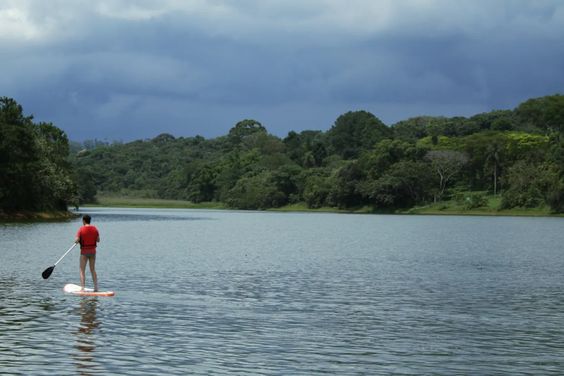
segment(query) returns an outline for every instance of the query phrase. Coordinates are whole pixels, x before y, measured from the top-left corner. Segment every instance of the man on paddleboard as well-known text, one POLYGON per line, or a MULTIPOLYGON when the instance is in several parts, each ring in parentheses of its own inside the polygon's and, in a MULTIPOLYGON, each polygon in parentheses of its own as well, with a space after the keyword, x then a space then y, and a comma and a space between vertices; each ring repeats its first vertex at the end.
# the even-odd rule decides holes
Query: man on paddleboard
POLYGON ((94 291, 98 291, 97 275, 95 270, 96 250, 97 244, 100 240, 99 233, 96 227, 90 224, 92 218, 88 215, 84 215, 82 219, 83 225, 78 231, 76 236, 75 243, 80 243, 81 248, 80 263, 80 278, 81 288, 85 289, 85 272, 86 264, 89 263, 91 273, 94 285, 94 291))

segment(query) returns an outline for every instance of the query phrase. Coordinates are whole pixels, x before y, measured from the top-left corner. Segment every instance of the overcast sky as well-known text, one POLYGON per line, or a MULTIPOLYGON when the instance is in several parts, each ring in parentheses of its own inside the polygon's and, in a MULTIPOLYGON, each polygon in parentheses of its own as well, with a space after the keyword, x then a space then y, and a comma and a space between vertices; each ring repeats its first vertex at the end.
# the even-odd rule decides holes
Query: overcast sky
POLYGON ((418 115, 468 116, 497 109, 512 109, 526 99, 564 92, 564 1, 522 0, 202 0, 117 1, 101 0, 0 0, 0 95, 15 98, 36 121, 49 121, 66 131, 71 140, 99 139, 126 141, 154 137, 163 132, 185 137, 199 135, 210 138, 226 134, 239 120, 250 118, 260 121, 271 133, 283 137, 291 130, 328 130, 340 114, 359 109, 370 111, 388 125, 418 115))

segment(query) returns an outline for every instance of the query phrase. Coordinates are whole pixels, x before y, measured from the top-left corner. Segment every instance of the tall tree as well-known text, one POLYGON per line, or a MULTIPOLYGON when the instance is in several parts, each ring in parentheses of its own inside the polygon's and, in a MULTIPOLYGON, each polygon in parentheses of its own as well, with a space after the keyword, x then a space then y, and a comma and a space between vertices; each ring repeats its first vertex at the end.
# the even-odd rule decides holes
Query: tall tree
POLYGON ((521 123, 525 125, 529 125, 544 130, 547 135, 553 132, 564 131, 564 95, 557 94, 555 95, 530 99, 519 105, 515 111, 521 123))
POLYGON ((392 131, 374 115, 365 111, 348 112, 338 117, 331 129, 327 133, 328 140, 334 152, 345 159, 353 159, 358 157, 361 151, 373 147, 378 141, 392 136, 392 131))
POLYGON ((35 202, 33 195, 34 183, 34 163, 39 159, 33 128, 32 117, 24 117, 22 107, 14 100, 3 96, 0 100, 0 209, 9 211, 27 209, 33 209, 35 202))
POLYGON ((64 132, 50 123, 33 124, 31 116, 24 116, 22 107, 14 100, 3 96, 0 101, 0 210, 6 211, 66 209, 66 205, 76 194, 76 189, 72 181, 70 165, 67 161, 69 149, 68 140, 64 132))
POLYGON ((441 199, 448 185, 456 175, 468 161, 468 157, 463 153, 457 151, 447 150, 437 150, 433 151, 429 151, 425 158, 430 162, 433 169, 437 174, 439 178, 439 185, 435 200, 436 201, 441 199))
POLYGON ((267 133, 266 128, 259 122, 253 119, 244 119, 246 120, 239 121, 234 127, 229 130, 228 137, 229 141, 234 145, 238 145, 242 143, 244 139, 254 134, 259 133, 267 133))
POLYGON ((497 195, 497 187, 499 171, 504 150, 504 145, 500 142, 492 142, 487 146, 486 155, 486 168, 490 168, 492 172, 493 176, 493 190, 494 196, 497 195))

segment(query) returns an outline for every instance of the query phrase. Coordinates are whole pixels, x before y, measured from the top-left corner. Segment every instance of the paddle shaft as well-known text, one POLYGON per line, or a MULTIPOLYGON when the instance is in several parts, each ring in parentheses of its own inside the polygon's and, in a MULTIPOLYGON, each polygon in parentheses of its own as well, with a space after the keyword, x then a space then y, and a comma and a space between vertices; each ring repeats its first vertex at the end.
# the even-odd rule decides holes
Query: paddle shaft
POLYGON ((60 258, 53 266, 56 266, 70 251, 79 243, 74 243, 60 258))

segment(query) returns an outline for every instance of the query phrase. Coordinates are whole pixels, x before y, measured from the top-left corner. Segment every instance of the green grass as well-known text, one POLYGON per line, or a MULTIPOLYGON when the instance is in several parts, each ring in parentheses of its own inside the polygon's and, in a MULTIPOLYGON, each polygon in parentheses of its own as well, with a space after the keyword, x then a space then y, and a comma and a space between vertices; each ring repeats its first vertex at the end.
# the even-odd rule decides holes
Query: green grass
MULTIPOLYGON (((517 208, 506 210, 499 210, 501 200, 500 196, 495 196, 491 195, 487 197, 487 205, 482 207, 471 209, 467 209, 461 204, 456 202, 455 200, 443 201, 432 204, 412 208, 404 210, 390 211, 379 211, 367 206, 344 210, 332 207, 325 207, 313 209, 307 207, 306 203, 300 203, 290 204, 280 208, 273 208, 268 211, 286 212, 323 212, 327 213, 390 214, 440 215, 475 215, 498 216, 564 216, 551 214, 549 208, 545 207, 533 208, 517 208)), ((122 207, 155 208, 175 208, 198 209, 228 209, 225 204, 216 202, 209 202, 195 203, 188 201, 160 199, 107 195, 98 195, 96 204, 90 204, 84 206, 122 207)))
POLYGON ((345 210, 333 207, 310 208, 309 209, 305 203, 296 203, 290 204, 279 208, 268 209, 269 211, 288 212, 316 212, 339 213, 370 213, 374 211, 368 207, 354 208, 356 209, 345 210))
POLYGON ((177 208, 200 209, 224 209, 225 205, 221 203, 213 202, 194 203, 190 201, 144 198, 138 198, 119 196, 97 196, 97 203, 85 205, 86 206, 122 207, 156 208, 177 208))
POLYGON ((406 214, 449 215, 477 215, 500 216, 552 216, 550 209, 546 207, 530 208, 525 208, 499 209, 501 205, 501 197, 491 195, 487 197, 487 205, 481 207, 469 209, 465 208, 462 204, 456 202, 455 200, 443 201, 428 205, 415 207, 402 212, 406 214))

